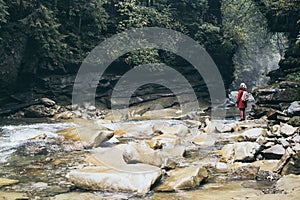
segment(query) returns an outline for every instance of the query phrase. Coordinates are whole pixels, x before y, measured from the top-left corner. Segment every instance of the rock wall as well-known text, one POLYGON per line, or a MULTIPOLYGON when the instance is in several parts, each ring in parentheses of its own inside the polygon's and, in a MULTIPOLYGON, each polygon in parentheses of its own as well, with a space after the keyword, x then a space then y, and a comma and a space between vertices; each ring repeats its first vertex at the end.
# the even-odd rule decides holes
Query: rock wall
POLYGON ((259 117, 266 115, 271 119, 279 117, 280 120, 288 120, 288 114, 287 110, 292 102, 300 100, 300 46, 299 42, 300 26, 299 22, 300 16, 300 1, 279 1, 255 0, 259 5, 261 10, 267 17, 270 30, 274 32, 284 32, 288 37, 288 47, 283 58, 279 63, 279 69, 271 71, 268 75, 270 79, 269 85, 255 90, 254 93, 257 100, 252 113, 254 117, 259 117), (275 116, 274 113, 278 113, 275 116))

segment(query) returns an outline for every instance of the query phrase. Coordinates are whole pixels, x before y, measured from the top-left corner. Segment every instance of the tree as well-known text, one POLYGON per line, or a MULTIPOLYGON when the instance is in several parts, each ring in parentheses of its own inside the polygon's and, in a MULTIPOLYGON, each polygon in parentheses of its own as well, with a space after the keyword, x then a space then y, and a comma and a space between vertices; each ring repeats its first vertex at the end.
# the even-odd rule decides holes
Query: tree
POLYGON ((39 71, 64 71, 63 65, 65 61, 67 53, 67 45, 64 41, 65 36, 59 30, 60 25, 57 19, 54 15, 53 11, 44 6, 40 4, 33 12, 23 19, 21 20, 23 27, 26 32, 28 39, 26 50, 27 51, 24 60, 24 64, 23 69, 27 72, 32 73, 36 73, 39 71))

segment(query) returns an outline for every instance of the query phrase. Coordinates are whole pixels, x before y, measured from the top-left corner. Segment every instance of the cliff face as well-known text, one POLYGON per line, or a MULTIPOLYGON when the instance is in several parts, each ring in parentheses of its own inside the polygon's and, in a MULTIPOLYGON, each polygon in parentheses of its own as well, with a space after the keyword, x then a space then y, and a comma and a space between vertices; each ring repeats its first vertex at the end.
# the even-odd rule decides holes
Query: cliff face
POLYGON ((269 85, 263 88, 258 88, 255 92, 256 99, 257 101, 254 107, 254 116, 259 117, 265 114, 269 115, 269 117, 274 118, 274 113, 279 116, 285 116, 286 112, 280 113, 286 110, 289 106, 291 102, 300 100, 300 31, 300 1, 294 0, 283 1, 279 0, 272 1, 268 0, 255 0, 259 5, 261 10, 267 17, 270 30, 274 32, 283 32, 287 35, 288 41, 288 48, 286 49, 284 58, 279 63, 279 69, 271 71, 268 75, 270 79, 269 85))

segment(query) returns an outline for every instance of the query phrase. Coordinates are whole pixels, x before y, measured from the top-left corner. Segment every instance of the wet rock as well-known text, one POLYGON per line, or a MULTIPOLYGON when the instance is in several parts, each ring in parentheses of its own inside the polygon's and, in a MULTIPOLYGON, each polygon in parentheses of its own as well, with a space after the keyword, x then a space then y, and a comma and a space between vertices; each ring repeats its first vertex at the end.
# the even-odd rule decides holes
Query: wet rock
POLYGON ((283 155, 285 153, 285 149, 282 145, 276 144, 278 145, 275 145, 270 148, 266 149, 262 151, 265 157, 269 159, 280 159, 283 155))
POLYGON ((273 172, 278 173, 280 173, 281 172, 283 168, 294 153, 294 152, 289 146, 285 151, 284 155, 281 158, 277 165, 274 167, 273 172))
POLYGON ((295 116, 289 119, 291 120, 288 121, 288 125, 289 124, 293 126, 298 126, 299 128, 300 124, 300 116, 295 116))
POLYGON ((56 105, 56 102, 48 98, 41 98, 41 100, 42 104, 48 107, 51 107, 56 105))
POLYGON ((34 137, 27 139, 28 140, 43 140, 47 138, 47 135, 45 134, 41 134, 39 135, 38 135, 34 137))
POLYGON ((151 186, 161 178, 162 173, 160 169, 156 167, 144 164, 135 164, 133 165, 127 165, 122 167, 122 170, 118 170, 108 166, 87 167, 82 169, 71 171, 68 175, 70 181, 80 188, 92 190, 106 190, 114 192, 132 192, 140 194, 145 194, 150 191, 151 186))
POLYGON ((181 111, 180 113, 179 110, 171 108, 167 108, 165 109, 155 110, 151 110, 146 112, 141 116, 144 117, 145 117, 149 119, 157 119, 174 118, 179 117, 181 115, 181 111))
POLYGON ((0 199, 3 200, 29 200, 30 198, 25 196, 25 194, 20 193, 16 192, 0 191, 0 199))
POLYGON ((188 199, 203 200, 201 199, 208 200, 222 199, 227 200, 241 200, 252 199, 258 197, 262 197, 260 196, 264 194, 262 192, 256 189, 250 188, 246 188, 242 186, 243 182, 237 181, 232 182, 212 183, 210 183, 204 184, 201 190, 193 190, 175 193, 159 192, 161 193, 154 193, 149 199, 153 200, 162 199, 180 199, 178 200, 188 199))
POLYGON ((56 114, 53 118, 58 119, 71 119, 75 117, 75 114, 73 112, 69 111, 64 111, 64 112, 56 114))
POLYGON ((57 195, 50 200, 102 200, 104 199, 103 196, 99 195, 100 194, 86 193, 73 192, 69 193, 61 194, 57 195))
POLYGON ((278 181, 276 180, 280 179, 281 176, 280 175, 269 170, 259 170, 256 176, 256 180, 261 181, 278 181))
POLYGON ((37 118, 52 117, 57 112, 51 108, 47 107, 43 105, 33 105, 29 107, 24 109, 24 116, 28 118, 37 118))
POLYGON ((290 125, 286 124, 285 124, 281 126, 281 134, 286 137, 294 135, 297 129, 297 128, 294 127, 290 125))
POLYGON ((164 180, 162 184, 157 187, 156 190, 161 191, 171 191, 183 189, 189 189, 197 187, 201 184, 200 183, 208 177, 208 173, 206 168, 202 166, 191 166, 193 167, 179 168, 168 172, 168 177, 164 180))
POLYGON ((245 165, 247 166, 240 166, 232 168, 228 174, 229 178, 235 180, 245 180, 243 179, 251 180, 255 179, 258 173, 259 169, 259 167, 257 166, 245 165))
POLYGON ((292 102, 288 108, 288 110, 287 110, 289 115, 295 116, 296 115, 300 115, 300 103, 299 101, 295 101, 293 102, 292 102))
POLYGON ((254 142, 238 142, 240 143, 229 144, 225 145, 219 152, 219 153, 221 156, 220 161, 226 162, 243 161, 252 161, 255 159, 255 155, 258 151, 260 147, 260 145, 254 142))
POLYGON ((279 161, 280 160, 260 160, 256 161, 250 164, 253 166, 255 166, 259 167, 259 170, 266 171, 273 171, 276 166, 278 165, 279 161))
POLYGON ((90 126, 73 127, 57 131, 57 133, 63 135, 66 139, 70 139, 72 140, 81 142, 85 148, 89 148, 96 147, 100 146, 102 142, 109 140, 114 134, 113 132, 104 127, 94 125, 90 126))
POLYGON ((293 174, 300 174, 300 152, 295 153, 297 154, 292 155, 290 159, 288 161, 284 166, 281 173, 282 175, 293 174))
POLYGON ((278 180, 276 184, 276 188, 280 190, 284 190, 285 192, 289 193, 293 192, 297 190, 300 191, 300 175, 295 175, 292 174, 284 176, 278 180))
POLYGON ((10 179, 4 178, 0 178, 0 187, 5 186, 11 185, 19 183, 19 180, 10 179))

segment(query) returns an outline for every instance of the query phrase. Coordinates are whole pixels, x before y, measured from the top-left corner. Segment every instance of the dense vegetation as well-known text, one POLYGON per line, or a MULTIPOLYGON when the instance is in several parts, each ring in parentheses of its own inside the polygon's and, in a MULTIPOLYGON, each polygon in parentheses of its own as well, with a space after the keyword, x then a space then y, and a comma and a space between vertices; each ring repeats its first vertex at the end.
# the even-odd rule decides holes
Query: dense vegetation
MULTIPOLYGON (((232 44, 224 44, 225 39, 220 28, 221 24, 220 2, 216 1, 198 0, 199 1, 183 0, 178 1, 162 0, 155 1, 143 0, 123 0, 125 1, 91 0, 86 1, 80 0, 65 0, 61 1, 39 0, 29 0, 10 1, 0 0, 0 13, 1 33, 2 43, 8 43, 4 46, 10 47, 11 45, 8 40, 11 34, 22 33, 26 38, 25 56, 23 59, 22 70, 30 73, 45 72, 67 72, 69 65, 73 67, 79 64, 88 53, 92 49, 104 39, 114 34, 133 27, 155 26, 175 29, 187 34, 195 39, 212 51, 217 51, 220 47, 232 51, 232 44)), ((132 55, 130 59, 126 59, 129 63, 134 65, 144 59, 143 57, 148 55, 141 53, 138 58, 132 55)), ((160 59, 158 53, 154 53, 145 59, 160 59)))
MULTIPOLYGON (((274 16, 274 11, 277 15, 295 10, 294 1, 240 0, 111 0, 20 0, 13 1, 9 0, 0 0, 0 50, 1 62, 0 91, 8 94, 7 87, 14 91, 29 82, 32 89, 32 82, 36 82, 36 77, 57 74, 68 74, 75 73, 83 60, 94 47, 107 38, 115 34, 134 27, 147 27, 154 26, 168 28, 179 31, 193 38, 206 48, 219 68, 227 88, 234 79, 240 81, 240 77, 251 85, 259 85, 262 78, 261 74, 269 70, 274 64, 264 64, 269 60, 273 60, 279 53, 283 54, 283 48, 277 45, 282 43, 282 35, 271 35, 266 23, 273 24, 264 17, 274 16), (264 59, 257 58, 266 52, 264 59), (255 81, 252 77, 258 77, 255 81), (261 8, 259 13, 257 7, 261 8)), ((120 58, 115 62, 121 72, 123 68, 130 68, 142 63, 163 62, 174 65, 182 65, 186 64, 180 59, 165 52, 154 49, 147 49, 129 53, 120 58)), ((292 42, 299 43, 299 35, 297 40, 292 42)), ((282 27, 286 30, 291 27, 282 27)), ((292 15, 293 19, 297 17, 292 15)))

